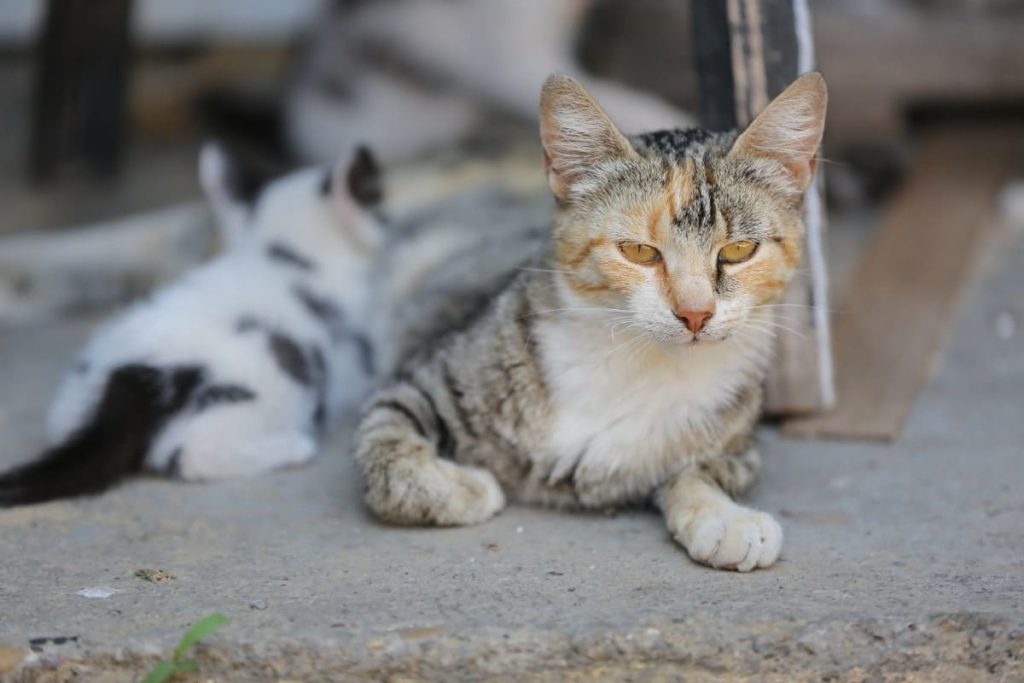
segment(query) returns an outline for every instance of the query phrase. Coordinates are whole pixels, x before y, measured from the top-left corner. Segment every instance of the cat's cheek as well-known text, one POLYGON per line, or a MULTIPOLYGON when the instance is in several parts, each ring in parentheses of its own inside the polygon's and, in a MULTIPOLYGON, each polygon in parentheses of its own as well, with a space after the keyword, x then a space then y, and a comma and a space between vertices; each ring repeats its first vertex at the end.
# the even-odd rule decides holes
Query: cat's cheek
POLYGON ((777 301, 782 295, 792 275, 793 270, 777 250, 773 250, 754 261, 728 275, 730 288, 750 300, 753 305, 758 305, 777 301))
POLYGON ((671 308, 659 283, 653 277, 633 289, 628 298, 630 308, 638 320, 642 321, 648 329, 653 329, 657 331, 656 336, 662 341, 674 341, 677 337, 681 340, 683 336, 683 330, 679 322, 671 312, 671 308))

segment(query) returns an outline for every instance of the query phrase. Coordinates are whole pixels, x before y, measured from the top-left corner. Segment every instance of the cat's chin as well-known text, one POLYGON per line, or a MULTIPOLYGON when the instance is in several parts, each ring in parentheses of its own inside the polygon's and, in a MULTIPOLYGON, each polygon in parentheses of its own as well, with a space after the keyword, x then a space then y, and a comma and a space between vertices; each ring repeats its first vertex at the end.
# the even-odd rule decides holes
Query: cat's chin
POLYGON ((724 337, 706 338, 694 338, 684 344, 686 346, 700 348, 716 345, 724 341, 727 337, 723 336, 724 337))
POLYGON ((685 338, 680 336, 662 344, 668 348, 696 349, 712 347, 717 345, 729 338, 728 332, 723 334, 712 337, 702 337, 704 336, 685 338))

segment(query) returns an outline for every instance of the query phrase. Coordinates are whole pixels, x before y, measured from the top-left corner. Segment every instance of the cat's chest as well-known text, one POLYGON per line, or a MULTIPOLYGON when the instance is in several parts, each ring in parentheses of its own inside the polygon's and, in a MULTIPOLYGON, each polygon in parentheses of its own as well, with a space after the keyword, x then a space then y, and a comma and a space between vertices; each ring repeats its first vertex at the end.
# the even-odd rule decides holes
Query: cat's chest
POLYGON ((750 377, 750 369, 726 348, 681 352, 677 358, 605 358, 598 348, 591 350, 579 346, 574 353, 549 359, 548 367, 553 413, 544 448, 536 456, 546 466, 541 468, 548 484, 571 483, 585 499, 584 504, 609 504, 633 498, 658 485, 685 464, 706 455, 700 451, 715 442, 716 431, 721 429, 719 415, 750 377))

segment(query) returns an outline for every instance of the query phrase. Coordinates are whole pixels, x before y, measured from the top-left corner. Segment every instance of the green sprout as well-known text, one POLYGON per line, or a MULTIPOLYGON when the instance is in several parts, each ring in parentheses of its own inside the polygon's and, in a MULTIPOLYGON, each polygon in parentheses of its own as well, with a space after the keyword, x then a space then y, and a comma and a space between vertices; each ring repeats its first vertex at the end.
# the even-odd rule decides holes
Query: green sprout
POLYGON ((198 662, 193 659, 185 659, 186 653, 201 640, 229 622, 228 618, 221 614, 215 613, 203 618, 186 631, 173 651, 170 659, 160 661, 144 679, 142 683, 163 683, 179 673, 195 671, 198 667, 198 662))

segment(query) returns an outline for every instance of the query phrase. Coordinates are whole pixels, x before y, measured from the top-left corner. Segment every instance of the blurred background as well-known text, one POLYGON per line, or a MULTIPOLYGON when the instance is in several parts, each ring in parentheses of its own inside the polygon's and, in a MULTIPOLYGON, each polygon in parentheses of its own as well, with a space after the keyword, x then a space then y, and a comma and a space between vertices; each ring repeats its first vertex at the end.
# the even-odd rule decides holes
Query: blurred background
MULTIPOLYGON (((535 109, 541 81, 552 70, 579 76, 626 130, 695 123, 705 106, 696 37, 710 34, 699 13, 720 5, 699 0, 563 0, 217 0, 0 0, 0 299, 0 326, 19 326, 105 310, 177 275, 215 249, 196 177, 198 147, 209 137, 222 140, 252 167, 270 174, 305 164, 326 163, 357 142, 368 141, 392 167, 450 165, 459 154, 486 158, 504 145, 535 146, 535 109)), ((921 199, 895 199, 919 159, 955 172, 955 162, 917 153, 926 130, 1018 125, 1024 113, 1024 0, 813 0, 793 5, 810 9, 814 60, 829 82, 831 97, 823 158, 829 222, 827 252, 833 300, 841 300, 864 262, 864 248, 896 205, 921 199)), ((1020 159, 984 189, 988 209, 1020 216, 1020 159)), ((781 2, 731 0, 722 7, 771 7, 781 2)))
MULTIPOLYGON (((223 0, 213 3, 200 0, 0 0, 0 91, 4 103, 0 133, 0 198, 5 212, 0 231, 64 227, 196 197, 194 162, 199 141, 214 134, 252 146, 265 161, 287 164, 309 161, 317 149, 306 138, 318 132, 289 99, 314 88, 338 99, 372 94, 363 86, 369 70, 407 79, 416 89, 457 90, 470 97, 474 86, 418 59, 415 32, 438 30, 422 24, 403 41, 398 35, 415 20, 382 27, 364 19, 366 6, 425 3, 364 0, 223 0), (345 18, 363 20, 362 35, 353 37, 345 18)), ((811 0, 817 63, 829 81, 832 96, 827 133, 827 158, 848 163, 829 184, 834 202, 855 203, 890 191, 904 164, 916 114, 976 107, 1019 109, 1024 100, 1024 3, 1017 0, 811 0)), ((566 6, 567 25, 554 32, 531 27, 505 55, 512 62, 530 58, 531 49, 552 50, 538 43, 561 34, 583 70, 661 97, 684 111, 698 112, 691 2, 661 0, 540 3, 521 2, 523 19, 550 18, 530 5, 566 6)), ((422 109, 392 113, 396 137, 421 123, 422 109)), ((539 82, 522 89, 528 100, 504 110, 517 115, 534 107, 539 82)), ((321 141, 317 161, 340 151, 321 141)), ((465 29, 484 13, 465 9, 465 29)), ((500 97, 479 97, 489 106, 501 108, 500 97)), ((467 41, 467 35, 456 32, 451 41, 467 41)), ((494 27, 480 29, 492 37, 494 27)))

